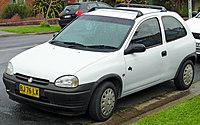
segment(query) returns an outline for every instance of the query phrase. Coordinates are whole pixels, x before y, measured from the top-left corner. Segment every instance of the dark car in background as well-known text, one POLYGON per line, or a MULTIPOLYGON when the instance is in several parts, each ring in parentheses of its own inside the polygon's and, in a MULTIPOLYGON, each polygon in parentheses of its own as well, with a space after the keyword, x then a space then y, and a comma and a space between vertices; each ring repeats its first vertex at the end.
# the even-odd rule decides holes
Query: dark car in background
POLYGON ((66 27, 66 24, 70 22, 78 16, 82 15, 84 13, 89 11, 87 10, 89 10, 94 7, 113 7, 105 3, 101 2, 80 2, 82 3, 78 3, 68 4, 60 14, 59 23, 59 24, 62 29, 65 25, 66 27))

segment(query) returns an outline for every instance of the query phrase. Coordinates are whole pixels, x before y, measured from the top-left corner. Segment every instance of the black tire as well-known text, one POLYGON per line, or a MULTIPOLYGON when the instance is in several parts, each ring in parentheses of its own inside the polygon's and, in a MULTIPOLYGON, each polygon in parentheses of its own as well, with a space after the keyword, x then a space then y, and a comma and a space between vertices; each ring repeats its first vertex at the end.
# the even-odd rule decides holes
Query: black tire
POLYGON ((197 55, 197 63, 200 63, 200 55, 197 55))
POLYGON ((184 90, 188 89, 191 85, 193 81, 194 75, 194 65, 192 61, 190 60, 186 60, 188 61, 185 61, 180 70, 178 75, 174 80, 175 85, 178 90, 184 90))
POLYGON ((102 83, 94 92, 90 102, 88 110, 90 117, 96 121, 104 121, 108 119, 112 116, 113 112, 115 109, 117 101, 116 89, 112 82, 107 82, 109 81, 102 83), (103 105, 108 106, 106 109, 103 105), (102 96, 106 94, 107 96, 108 97, 104 96, 102 96), (105 101, 102 100, 105 99, 105 101), (107 110, 108 109, 110 110, 107 110))

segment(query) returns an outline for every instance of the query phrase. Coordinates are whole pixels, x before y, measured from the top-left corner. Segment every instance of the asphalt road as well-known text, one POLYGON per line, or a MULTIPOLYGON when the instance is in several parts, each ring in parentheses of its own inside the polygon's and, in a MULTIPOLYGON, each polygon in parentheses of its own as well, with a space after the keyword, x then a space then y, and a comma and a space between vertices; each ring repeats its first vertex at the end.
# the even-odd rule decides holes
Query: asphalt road
MULTIPOLYGON (((29 48, 47 41, 48 40, 52 37, 52 34, 48 34, 44 35, 36 35, 5 37, 0 38, 0 125, 80 125, 84 124, 93 123, 90 118, 86 115, 76 116, 78 117, 72 117, 64 116, 46 112, 27 105, 20 104, 16 102, 9 99, 7 93, 6 95, 5 87, 2 81, 2 75, 4 71, 8 61, 14 56, 23 51, 24 51, 29 48)), ((118 102, 117 113, 121 110, 129 108, 130 105, 134 105, 163 94, 168 93, 171 91, 175 91, 175 86, 174 88, 173 82, 166 82, 137 93, 131 95, 121 99, 118 102)), ((200 80, 200 75, 196 75, 200 73, 200 64, 198 63, 195 67, 195 75, 194 82, 200 80)))

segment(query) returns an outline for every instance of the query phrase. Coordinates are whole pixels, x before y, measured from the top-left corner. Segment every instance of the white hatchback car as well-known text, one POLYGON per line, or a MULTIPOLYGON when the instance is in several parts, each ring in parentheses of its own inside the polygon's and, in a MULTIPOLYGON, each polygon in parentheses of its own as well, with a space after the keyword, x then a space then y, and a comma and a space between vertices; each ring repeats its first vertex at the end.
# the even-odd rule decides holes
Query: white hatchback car
POLYGON ((189 88, 193 81, 194 73, 194 66, 196 58, 196 47, 195 40, 192 34, 182 18, 174 12, 167 11, 164 7, 145 5, 132 5, 120 4, 118 8, 110 8, 98 9, 85 14, 81 16, 67 26, 53 38, 47 42, 24 52, 11 59, 3 76, 3 78, 9 98, 16 101, 36 106, 44 110, 55 112, 62 114, 77 115, 84 113, 88 111, 91 117, 95 120, 100 121, 104 121, 111 117, 116 106, 118 99, 149 87, 169 80, 174 80, 175 86, 179 89, 183 90, 189 88))
POLYGON ((200 11, 196 16, 186 21, 186 23, 190 29, 193 35, 196 40, 196 47, 197 55, 200 56, 200 11))

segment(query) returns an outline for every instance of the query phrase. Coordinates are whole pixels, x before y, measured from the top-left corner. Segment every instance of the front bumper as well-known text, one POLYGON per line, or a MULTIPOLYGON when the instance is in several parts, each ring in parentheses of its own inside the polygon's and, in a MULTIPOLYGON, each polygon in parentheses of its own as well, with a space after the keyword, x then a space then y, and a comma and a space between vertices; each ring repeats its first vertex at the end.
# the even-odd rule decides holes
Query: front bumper
POLYGON ((16 78, 16 76, 10 76, 4 73, 3 77, 3 81, 6 87, 6 90, 9 95, 9 98, 18 102, 28 104, 50 112, 54 112, 59 114, 70 115, 77 115, 84 114, 87 109, 92 93, 93 87, 94 84, 92 83, 78 86, 77 88, 61 88, 57 87, 52 83, 47 84, 29 83, 23 80, 16 78), (21 94, 20 95, 19 88, 19 84, 22 84, 30 86, 39 88, 40 90, 40 98, 37 98, 21 94))
POLYGON ((198 39, 196 39, 196 51, 197 55, 200 55, 200 40, 198 39))

